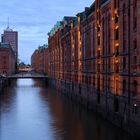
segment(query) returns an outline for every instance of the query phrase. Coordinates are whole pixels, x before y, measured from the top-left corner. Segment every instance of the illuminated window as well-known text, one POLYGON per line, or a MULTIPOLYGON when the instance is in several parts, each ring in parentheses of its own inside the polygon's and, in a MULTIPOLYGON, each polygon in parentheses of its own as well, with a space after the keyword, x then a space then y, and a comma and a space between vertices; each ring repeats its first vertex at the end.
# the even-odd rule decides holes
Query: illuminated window
POLYGON ((119 28, 116 28, 115 31, 115 40, 118 40, 119 38, 119 28))

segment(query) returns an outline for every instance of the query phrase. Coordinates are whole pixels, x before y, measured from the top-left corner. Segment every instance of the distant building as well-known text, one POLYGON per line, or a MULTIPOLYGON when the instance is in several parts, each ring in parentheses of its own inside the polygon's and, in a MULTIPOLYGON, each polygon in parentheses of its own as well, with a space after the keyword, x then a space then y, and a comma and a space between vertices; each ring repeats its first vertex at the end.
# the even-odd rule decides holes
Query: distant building
POLYGON ((8 76, 15 73, 16 63, 16 58, 15 54, 10 45, 11 44, 5 43, 1 43, 0 46, 0 74, 4 74, 8 76))
POLYGON ((22 64, 21 62, 18 66, 18 71, 23 72, 28 72, 32 70, 31 65, 27 64, 29 65, 27 65, 22 62, 22 64))
POLYGON ((9 43, 14 51, 17 58, 18 58, 18 32, 17 31, 13 31, 13 30, 9 28, 9 25, 6 29, 5 31, 4 29, 4 32, 1 36, 1 42, 4 43, 9 43))
POLYGON ((48 60, 49 62, 48 58, 49 60, 48 51, 48 46, 46 45, 42 45, 44 46, 38 46, 40 47, 36 50, 34 52, 31 57, 31 62, 32 70, 33 70, 40 73, 47 74, 48 72, 48 60))

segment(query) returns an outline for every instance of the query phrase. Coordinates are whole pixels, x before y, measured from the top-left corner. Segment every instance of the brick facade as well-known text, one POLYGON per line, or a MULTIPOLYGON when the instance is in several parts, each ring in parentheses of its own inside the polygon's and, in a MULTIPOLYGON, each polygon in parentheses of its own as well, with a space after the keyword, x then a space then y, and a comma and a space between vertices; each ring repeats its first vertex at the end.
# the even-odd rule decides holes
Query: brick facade
POLYGON ((104 109, 105 114, 109 112, 111 115, 116 116, 116 115, 120 116, 120 126, 127 122, 125 121, 128 119, 140 125, 140 79, 140 59, 139 55, 140 51, 140 0, 96 0, 90 7, 84 9, 85 11, 78 13, 76 17, 65 17, 60 23, 59 21, 59 26, 53 28, 49 34, 49 52, 50 56, 49 69, 49 74, 50 78, 54 79, 56 85, 59 88, 77 95, 81 99, 85 101, 89 104, 95 104, 99 108, 99 112, 104 109))
POLYGON ((49 57, 48 51, 48 47, 47 49, 46 45, 42 46, 41 46, 36 50, 35 50, 31 57, 31 65, 33 70, 39 73, 48 74, 48 69, 49 71, 48 67, 48 63, 49 59, 48 55, 49 57))
POLYGON ((6 74, 4 75, 8 76, 15 73, 16 63, 16 58, 15 54, 10 45, 11 44, 5 43, 1 43, 0 46, 0 74, 6 74))

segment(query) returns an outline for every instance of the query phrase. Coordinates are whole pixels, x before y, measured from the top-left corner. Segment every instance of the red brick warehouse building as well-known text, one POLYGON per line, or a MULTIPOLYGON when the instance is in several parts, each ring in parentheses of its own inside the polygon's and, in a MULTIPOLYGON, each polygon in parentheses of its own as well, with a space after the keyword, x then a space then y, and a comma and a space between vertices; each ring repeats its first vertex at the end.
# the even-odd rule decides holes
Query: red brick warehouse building
POLYGON ((48 55, 49 57, 48 51, 48 47, 46 44, 42 46, 37 47, 39 48, 37 49, 33 52, 33 53, 31 57, 31 63, 32 69, 36 72, 46 74, 48 74, 48 69, 49 71, 48 66, 49 68, 48 63, 49 59, 48 55))
MULTIPOLYGON (((60 89, 67 91, 73 95, 77 96, 79 101, 84 103, 88 105, 93 108, 96 106, 96 110, 105 115, 108 111, 112 117, 117 117, 116 113, 118 114, 119 118, 115 123, 120 125, 127 124, 126 118, 130 119, 133 123, 140 124, 140 87, 139 89, 140 81, 140 66, 139 62, 140 58, 140 45, 140 0, 96 0, 90 7, 85 8, 85 11, 78 13, 76 17, 64 17, 63 21, 59 22, 49 33, 49 53, 50 57, 49 70, 49 75, 55 85, 58 85, 60 89)), ((138 131, 135 127, 134 130, 136 132, 138 131)), ((131 128, 131 123, 129 125, 131 128)))
POLYGON ((15 73, 16 63, 16 58, 15 54, 10 45, 11 44, 5 43, 1 43, 0 46, 0 74, 6 74, 4 75, 8 76, 15 73))

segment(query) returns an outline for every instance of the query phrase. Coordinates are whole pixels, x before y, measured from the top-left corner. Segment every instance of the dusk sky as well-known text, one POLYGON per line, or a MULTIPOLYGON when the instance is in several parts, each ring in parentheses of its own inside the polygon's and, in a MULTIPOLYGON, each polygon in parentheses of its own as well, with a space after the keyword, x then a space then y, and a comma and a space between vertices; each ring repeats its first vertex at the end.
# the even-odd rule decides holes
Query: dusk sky
POLYGON ((19 58, 20 60, 25 62, 26 63, 30 63, 30 59, 31 55, 36 48, 40 45, 46 44, 47 42, 47 37, 48 39, 47 33, 49 32, 56 22, 62 20, 64 16, 73 16, 77 15, 75 14, 84 10, 84 7, 90 6, 92 4, 93 0, 69 0, 71 1, 65 0, 14 0, 5 0, 3 1, 1 0, 0 5, 1 16, 0 17, 0 33, 2 34, 4 29, 7 27, 8 16, 10 20, 10 28, 19 32, 19 58))

